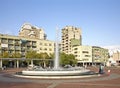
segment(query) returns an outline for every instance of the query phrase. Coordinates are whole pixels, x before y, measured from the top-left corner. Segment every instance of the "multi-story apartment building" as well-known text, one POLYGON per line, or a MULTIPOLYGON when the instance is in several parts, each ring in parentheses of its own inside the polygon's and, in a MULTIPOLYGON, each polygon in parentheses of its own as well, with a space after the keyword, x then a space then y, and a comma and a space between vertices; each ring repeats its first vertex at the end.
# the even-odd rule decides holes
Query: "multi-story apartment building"
MULTIPOLYGON (((19 63, 18 59, 9 59, 13 56, 12 55, 19 53, 21 56, 21 57, 25 57, 26 53, 27 52, 33 50, 38 52, 36 53, 47 53, 49 55, 54 53, 54 42, 46 40, 40 39, 28 38, 24 38, 19 36, 15 36, 3 34, 0 34, 0 57, 3 56, 7 51, 9 58, 4 59, 0 58, 0 68, 2 68, 3 62, 2 64, 2 60, 13 60, 14 64, 15 65, 16 65, 15 63, 17 63, 17 67, 19 67, 19 63)), ((23 60, 21 59, 23 58, 19 59, 19 60, 23 60)))
POLYGON ((120 51, 116 50, 117 51, 113 52, 112 57, 112 59, 118 63, 120 66, 120 51))
POLYGON ((0 52, 1 54, 5 52, 8 52, 10 56, 11 55, 14 53, 19 53, 24 57, 26 52, 30 50, 34 50, 38 52, 36 53, 41 53, 45 52, 49 54, 52 53, 54 53, 54 42, 46 40, 35 39, 29 38, 23 38, 16 36, 6 35, 0 34, 0 52))
POLYGON ((93 63, 97 63, 95 64, 99 63, 97 64, 102 63, 106 64, 107 60, 108 62, 108 58, 109 52, 108 54, 108 49, 103 48, 96 46, 92 46, 92 53, 93 63))
POLYGON ((67 54, 70 54, 72 52, 72 48, 73 46, 77 46, 82 45, 81 31, 81 29, 71 26, 66 26, 66 27, 62 29, 62 40, 61 47, 61 51, 67 54))
POLYGON ((5 52, 8 52, 10 56, 11 55, 14 53, 19 53, 23 56, 25 56, 25 52, 32 48, 33 49, 37 48, 36 47, 36 41, 32 39, 28 39, 24 38, 21 39, 21 38, 17 36, 13 36, 9 35, 0 34, 0 52, 1 54, 5 52))
POLYGON ((40 53, 45 53, 46 52, 49 56, 49 54, 53 54, 54 52, 54 45, 55 45, 53 41, 45 40, 38 40, 37 43, 37 52, 40 53))
MULTIPOLYGON (((24 24, 21 29, 19 33, 19 36, 15 36, 3 34, 0 34, 0 54, 3 54, 4 52, 8 52, 10 56, 11 55, 14 53, 20 53, 22 57, 25 57, 26 52, 30 50, 34 50, 38 52, 36 53, 45 53, 45 52, 49 55, 54 53, 55 46, 54 42, 46 39, 46 35, 43 30, 43 29, 33 26, 29 24, 24 24)), ((101 63, 107 62, 108 58, 108 50, 100 47, 94 46, 82 46, 82 42, 81 29, 71 26, 67 26, 62 29, 62 43, 59 45, 61 46, 60 50, 65 53, 68 54, 74 54, 76 59, 78 60, 78 64, 81 63, 84 65, 84 63, 86 64, 97 63, 101 63)), ((116 56, 118 56, 119 54, 116 56)))
POLYGON ((26 24, 23 24, 19 32, 19 36, 21 37, 30 38, 41 39, 45 40, 47 36, 46 35, 44 32, 45 31, 41 28, 35 27, 37 26, 32 26, 32 25, 28 23, 24 23, 26 24))
POLYGON ((115 52, 114 51, 112 56, 115 61, 120 60, 120 52, 118 51, 115 52))
POLYGON ((72 54, 74 54, 76 59, 78 60, 78 65, 85 65, 86 64, 91 65, 92 63, 92 46, 76 46, 72 48, 72 54))
POLYGON ((22 57, 23 56, 24 57, 26 52, 30 50, 34 50, 38 52, 36 53, 43 53, 45 52, 49 54, 52 53, 54 53, 54 42, 52 41, 46 40, 46 35, 43 30, 44 29, 39 28, 35 26, 31 26, 33 25, 27 23, 23 24, 19 33, 19 36, 15 36, 4 34, 0 34, 0 53, 2 54, 4 52, 8 52, 11 56, 13 52, 14 53, 20 53, 22 57))

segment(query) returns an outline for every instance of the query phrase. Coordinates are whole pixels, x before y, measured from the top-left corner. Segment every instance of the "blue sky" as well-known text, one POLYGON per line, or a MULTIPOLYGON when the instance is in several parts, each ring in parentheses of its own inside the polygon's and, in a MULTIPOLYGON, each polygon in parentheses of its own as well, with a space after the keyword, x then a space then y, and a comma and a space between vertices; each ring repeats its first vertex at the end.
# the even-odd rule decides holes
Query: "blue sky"
POLYGON ((50 40, 55 40, 55 33, 56 27, 57 25, 60 30, 63 28, 67 25, 74 26, 82 29, 82 44, 85 45, 107 46, 110 45, 120 45, 120 0, 0 0, 0 33, 5 34, 18 35, 19 30, 23 23, 27 22, 33 25, 43 28, 46 34, 47 34, 47 38, 50 40))

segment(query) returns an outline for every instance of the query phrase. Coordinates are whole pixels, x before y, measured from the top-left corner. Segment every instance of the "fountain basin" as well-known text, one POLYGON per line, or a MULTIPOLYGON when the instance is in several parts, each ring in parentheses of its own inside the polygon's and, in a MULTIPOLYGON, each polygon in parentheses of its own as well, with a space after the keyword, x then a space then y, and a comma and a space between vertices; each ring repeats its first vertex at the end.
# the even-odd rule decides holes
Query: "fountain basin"
POLYGON ((24 70, 22 72, 23 75, 36 76, 66 76, 79 75, 86 74, 90 72, 91 71, 86 69, 84 70, 70 70, 64 71, 66 70, 62 70, 58 71, 60 70, 56 70, 50 71, 52 70, 48 71, 50 70, 42 71, 32 71, 34 70, 30 71, 24 70))
POLYGON ((88 74, 89 73, 90 75, 91 71, 82 67, 73 67, 69 65, 66 65, 64 68, 60 67, 57 69, 53 68, 49 68, 43 69, 43 68, 39 66, 35 66, 28 68, 30 69, 24 70, 22 71, 22 75, 33 76, 72 76, 77 75, 75 76, 79 75, 88 74))
POLYGON ((48 79, 66 79, 71 78, 69 79, 74 78, 82 78, 86 77, 97 76, 98 74, 94 72, 89 70, 90 69, 86 69, 82 67, 69 67, 69 66, 62 68, 54 69, 56 68, 45 68, 45 69, 38 66, 39 67, 33 67, 29 69, 24 70, 21 72, 17 72, 16 75, 18 77, 29 78, 33 78, 48 79))

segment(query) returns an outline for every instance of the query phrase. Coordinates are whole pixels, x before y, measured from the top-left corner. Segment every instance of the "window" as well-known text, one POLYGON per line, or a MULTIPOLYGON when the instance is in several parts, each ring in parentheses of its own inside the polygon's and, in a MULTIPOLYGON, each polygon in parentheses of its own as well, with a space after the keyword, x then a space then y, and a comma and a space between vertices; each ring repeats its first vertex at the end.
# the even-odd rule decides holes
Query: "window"
POLYGON ((52 46, 51 42, 50 44, 49 42, 49 46, 52 46))
POLYGON ((39 44, 42 45, 42 43, 39 44))
POLYGON ((82 51, 82 53, 90 53, 87 51, 82 51))
POLYGON ((47 50, 47 48, 44 48, 44 50, 47 50))
POLYGON ((52 51, 51 47, 50 49, 49 47, 49 51, 52 51))
POLYGON ((74 50, 78 50, 78 48, 74 48, 74 50))
POLYGON ((73 52, 76 53, 78 52, 73 52))
POLYGON ((47 43, 43 44, 46 46, 47 46, 47 43))
POLYGON ((85 57, 90 57, 90 55, 85 55, 85 57))

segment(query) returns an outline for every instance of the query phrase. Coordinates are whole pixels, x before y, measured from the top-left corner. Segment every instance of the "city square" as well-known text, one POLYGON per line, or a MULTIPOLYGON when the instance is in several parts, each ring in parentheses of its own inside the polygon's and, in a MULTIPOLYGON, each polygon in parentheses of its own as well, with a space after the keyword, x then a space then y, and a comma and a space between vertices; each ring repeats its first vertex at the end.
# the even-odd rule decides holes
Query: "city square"
MULTIPOLYGON (((74 88, 72 87, 77 88, 89 88, 87 87, 92 88, 119 88, 120 86, 119 81, 120 83, 120 67, 106 67, 105 70, 105 74, 101 75, 102 76, 92 77, 81 78, 73 79, 40 79, 22 78, 16 77, 14 76, 16 72, 21 71, 26 68, 21 68, 17 69, 17 68, 12 69, 8 69, 1 71, 0 72, 0 87, 3 88, 27 88, 25 87, 34 88, 74 88), (106 71, 111 70, 111 72, 109 73, 106 71)), ((97 72, 98 72, 98 67, 88 67, 88 68, 97 72)))
POLYGON ((61 88, 120 88, 120 33, 120 25, 119 27, 120 21, 120 0, 0 0, 0 61, 0 88, 61 88))

